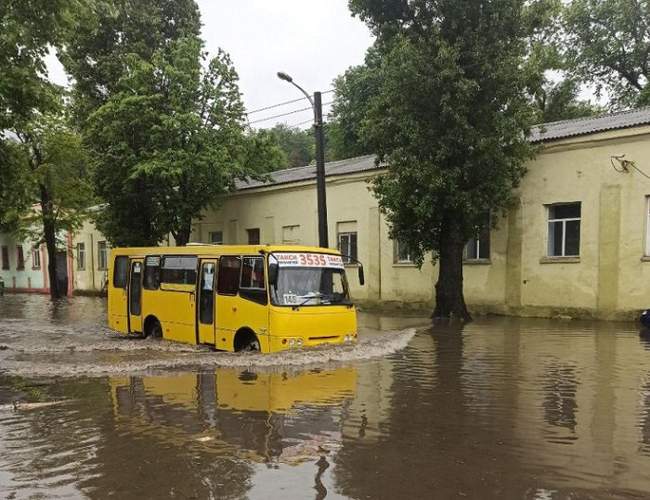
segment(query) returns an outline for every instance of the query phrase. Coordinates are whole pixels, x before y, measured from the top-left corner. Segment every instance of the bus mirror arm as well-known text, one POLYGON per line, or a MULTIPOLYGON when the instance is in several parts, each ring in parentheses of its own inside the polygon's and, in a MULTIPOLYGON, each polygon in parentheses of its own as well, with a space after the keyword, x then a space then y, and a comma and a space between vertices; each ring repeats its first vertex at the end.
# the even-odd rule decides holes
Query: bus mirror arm
POLYGON ((342 254, 343 259, 347 259, 347 263, 353 263, 358 265, 358 277, 360 285, 363 286, 365 283, 365 277, 364 273, 363 264, 357 259, 351 256, 342 254))

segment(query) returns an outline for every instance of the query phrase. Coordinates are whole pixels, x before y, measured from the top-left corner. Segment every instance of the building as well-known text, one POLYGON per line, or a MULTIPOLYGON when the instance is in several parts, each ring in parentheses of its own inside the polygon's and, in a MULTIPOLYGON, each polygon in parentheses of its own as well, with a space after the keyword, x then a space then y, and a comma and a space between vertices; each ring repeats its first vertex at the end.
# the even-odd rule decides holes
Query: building
MULTIPOLYGON (((534 130, 531 141, 542 146, 538 156, 528 166, 528 172, 516 194, 518 201, 506 216, 497 220, 497 228, 472 240, 467 246, 464 273, 465 298, 473 310, 519 315, 593 317, 608 319, 633 318, 639 310, 650 306, 650 193, 650 146, 650 107, 616 114, 546 124, 534 130)), ((366 287, 359 286, 354 273, 350 273, 351 291, 356 300, 369 303, 395 303, 429 307, 433 304, 437 268, 428 260, 420 270, 412 263, 407 252, 388 237, 388 230, 376 200, 368 190, 368 181, 383 171, 370 156, 326 164, 329 241, 365 264, 366 287)), ((237 191, 224 199, 220 208, 207 210, 194 226, 192 241, 210 243, 318 243, 314 166, 274 171, 269 181, 240 183, 237 191)))
MULTIPOLYGON (((44 244, 37 244, 32 241, 18 239, 10 234, 0 233, 0 276, 4 281, 6 291, 14 291, 30 293, 49 293, 50 289, 48 270, 48 257, 44 244)), ((60 282, 61 287, 71 294, 74 287, 70 254, 66 251, 57 252, 58 266, 58 273, 57 278, 60 282)), ((62 234, 59 239, 66 243, 61 246, 70 246, 71 234, 62 234)))
MULTIPOLYGON (((498 219, 496 228, 468 242, 464 270, 465 299, 473 311, 528 316, 561 316, 612 319, 631 319, 650 305, 650 113, 650 107, 610 115, 545 124, 534 130, 531 141, 541 146, 537 158, 529 163, 528 172, 516 194, 517 203, 505 216, 498 219)), ((326 164, 329 243, 364 263, 366 286, 360 287, 352 263, 348 272, 352 295, 360 303, 429 308, 433 305, 437 267, 428 259, 420 270, 416 267, 405 249, 388 237, 388 228, 369 187, 369 181, 384 170, 371 155, 326 164)), ((267 182, 253 181, 238 184, 236 192, 226 196, 218 209, 208 209, 193 226, 192 242, 221 244, 276 243, 317 245, 318 237, 314 165, 273 172, 267 182)), ((67 239, 66 272, 70 292, 99 291, 104 287, 109 247, 106 238, 88 221, 78 233, 67 239)), ((8 290, 48 291, 45 254, 0 235, 2 267, 0 271, 8 290)))

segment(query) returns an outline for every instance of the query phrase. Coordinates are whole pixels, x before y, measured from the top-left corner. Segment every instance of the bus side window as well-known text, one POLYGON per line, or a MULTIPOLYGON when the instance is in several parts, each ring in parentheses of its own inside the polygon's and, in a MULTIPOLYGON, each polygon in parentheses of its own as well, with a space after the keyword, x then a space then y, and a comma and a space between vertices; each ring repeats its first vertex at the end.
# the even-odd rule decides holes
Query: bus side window
POLYGON ((113 286, 116 288, 126 288, 127 282, 128 272, 128 268, 129 264, 127 256, 119 256, 115 257, 113 273, 113 286))
POLYGON ((219 261, 219 268, 217 290, 219 295, 236 295, 238 291, 239 287, 241 260, 239 257, 229 256, 222 256, 219 261))
POLYGON ((194 256, 165 256, 162 261, 160 281, 163 283, 189 285, 196 283, 198 257, 194 256))
POLYGON ((145 262, 144 281, 143 285, 145 289, 150 290, 158 290, 160 283, 160 256, 147 256, 145 262))
POLYGON ((239 293, 241 297, 266 306, 268 301, 265 288, 264 269, 264 258, 256 256, 254 257, 244 257, 243 262, 241 276, 241 283, 239 293))

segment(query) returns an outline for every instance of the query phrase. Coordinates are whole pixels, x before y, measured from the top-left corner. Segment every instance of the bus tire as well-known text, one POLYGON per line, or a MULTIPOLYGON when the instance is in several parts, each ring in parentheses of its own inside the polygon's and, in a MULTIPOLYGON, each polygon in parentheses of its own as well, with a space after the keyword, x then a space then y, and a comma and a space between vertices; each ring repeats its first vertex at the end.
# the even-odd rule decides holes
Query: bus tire
POLYGON ((261 352, 261 347, 259 341, 257 337, 253 331, 249 329, 241 329, 236 333, 234 340, 234 352, 261 352))
POLYGON ((162 327, 158 319, 153 316, 148 316, 145 321, 143 331, 143 337, 162 338, 163 334, 162 327))

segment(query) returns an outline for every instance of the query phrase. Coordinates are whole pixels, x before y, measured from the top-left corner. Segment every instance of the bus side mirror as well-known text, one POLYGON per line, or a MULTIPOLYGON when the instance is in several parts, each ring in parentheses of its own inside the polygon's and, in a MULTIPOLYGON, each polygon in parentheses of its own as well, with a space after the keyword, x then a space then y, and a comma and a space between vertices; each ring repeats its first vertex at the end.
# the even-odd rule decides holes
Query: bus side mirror
POLYGON ((276 263, 273 263, 269 264, 269 284, 273 286, 277 285, 278 271, 278 264, 276 263))
POLYGON ((360 265, 358 268, 358 276, 360 285, 362 285, 362 287, 365 283, 365 279, 363 266, 360 265))

